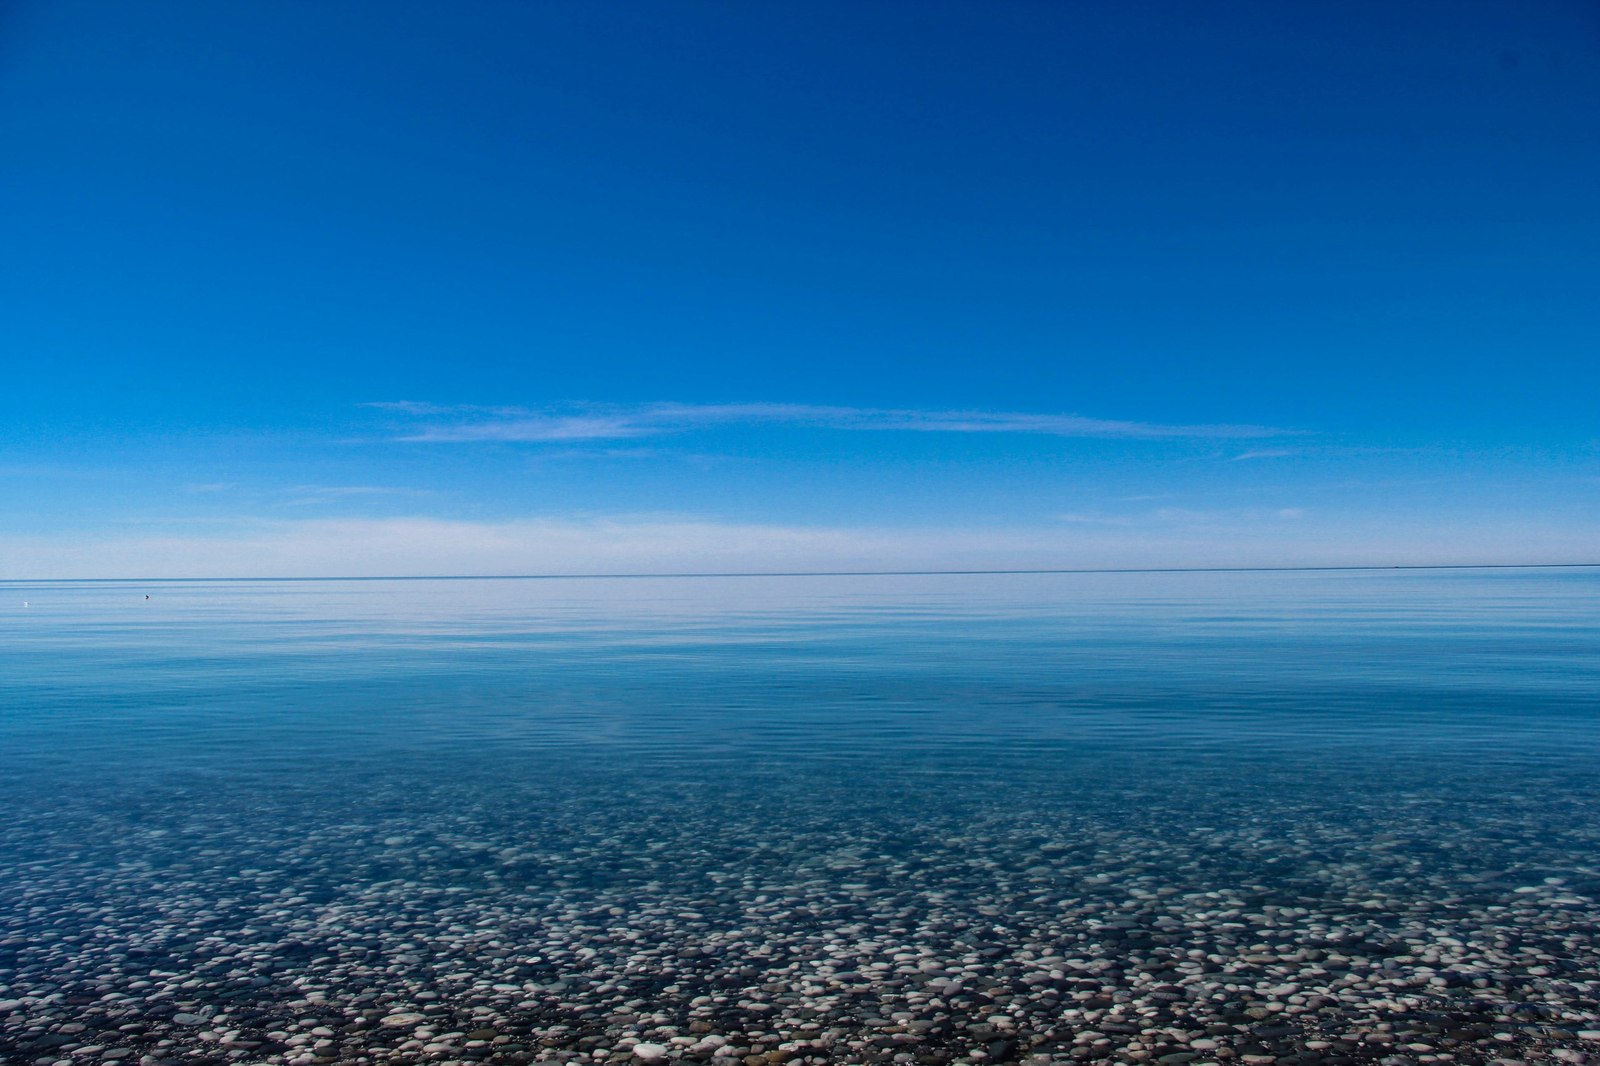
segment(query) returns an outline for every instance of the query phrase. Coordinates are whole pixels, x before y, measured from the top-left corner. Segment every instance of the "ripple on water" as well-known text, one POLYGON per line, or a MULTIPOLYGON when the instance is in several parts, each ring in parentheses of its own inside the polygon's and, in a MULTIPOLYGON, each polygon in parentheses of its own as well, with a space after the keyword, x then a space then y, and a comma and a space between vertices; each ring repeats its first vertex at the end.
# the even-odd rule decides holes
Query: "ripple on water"
POLYGON ((120 586, 90 586, 10 627, 0 650, 5 776, 0 781, 0 1058, 305 1063, 449 1061, 1092 1062, 1580 1061, 1600 1053, 1600 824, 1596 818, 1596 666, 1588 583, 1521 577, 1366 584, 1296 577, 1133 585, 1088 576, 1010 584, 727 585, 395 585, 170 586, 133 622, 108 606, 120 586))

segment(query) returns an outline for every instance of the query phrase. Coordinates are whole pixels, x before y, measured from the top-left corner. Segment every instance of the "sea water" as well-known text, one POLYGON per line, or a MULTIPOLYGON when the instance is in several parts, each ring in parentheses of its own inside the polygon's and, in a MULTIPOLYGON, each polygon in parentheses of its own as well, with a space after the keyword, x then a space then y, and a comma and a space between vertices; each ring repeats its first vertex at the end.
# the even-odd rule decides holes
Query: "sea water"
POLYGON ((1393 1062, 1584 1061, 1600 1042, 1600 569, 1334 572, 0 584, 0 1062, 716 1062, 1393 1062))

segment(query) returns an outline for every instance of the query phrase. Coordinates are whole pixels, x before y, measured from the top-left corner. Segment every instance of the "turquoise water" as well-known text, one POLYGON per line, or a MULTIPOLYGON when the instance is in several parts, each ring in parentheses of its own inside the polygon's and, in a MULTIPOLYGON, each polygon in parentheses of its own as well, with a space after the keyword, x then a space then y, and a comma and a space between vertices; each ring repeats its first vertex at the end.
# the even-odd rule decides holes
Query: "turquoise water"
POLYGON ((0 584, 0 1057, 5 1061, 343 1062, 366 1061, 1146 1061, 1579 1061, 1600 1051, 1600 569, 1325 573, 0 584))

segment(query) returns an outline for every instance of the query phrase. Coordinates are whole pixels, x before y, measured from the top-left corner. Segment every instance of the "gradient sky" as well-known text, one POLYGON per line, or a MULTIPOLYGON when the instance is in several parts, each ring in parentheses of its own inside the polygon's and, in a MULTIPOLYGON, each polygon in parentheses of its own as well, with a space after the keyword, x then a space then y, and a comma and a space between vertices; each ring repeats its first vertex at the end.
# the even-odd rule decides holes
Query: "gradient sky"
POLYGON ((0 578, 928 567, 1265 565, 1595 561, 1600 545, 1600 8, 1588 1, 1414 3, 350 3, 13 0, 0 11, 0 578))

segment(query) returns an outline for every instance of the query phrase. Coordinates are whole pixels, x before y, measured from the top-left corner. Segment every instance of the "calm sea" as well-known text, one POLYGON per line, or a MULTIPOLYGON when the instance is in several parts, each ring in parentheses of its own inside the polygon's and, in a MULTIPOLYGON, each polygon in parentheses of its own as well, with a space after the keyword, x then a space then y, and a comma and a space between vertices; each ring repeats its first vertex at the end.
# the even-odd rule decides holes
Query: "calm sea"
POLYGON ((1600 1047, 1600 569, 1294 573, 0 584, 0 1061, 349 1062, 365 1061, 1084 1062, 1581 1061, 1600 1047))

